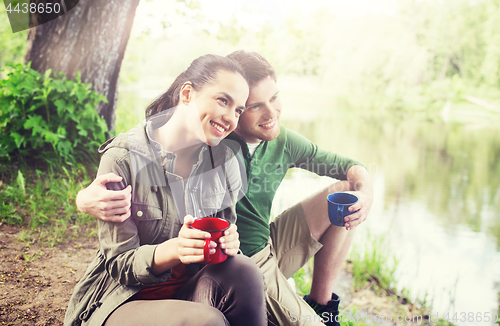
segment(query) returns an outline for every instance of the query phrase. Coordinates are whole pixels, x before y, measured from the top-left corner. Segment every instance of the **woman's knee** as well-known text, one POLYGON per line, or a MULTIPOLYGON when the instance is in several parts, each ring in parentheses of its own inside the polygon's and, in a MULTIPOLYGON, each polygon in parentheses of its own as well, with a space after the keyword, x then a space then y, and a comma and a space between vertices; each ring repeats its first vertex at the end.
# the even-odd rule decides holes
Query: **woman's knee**
POLYGON ((264 277, 262 272, 256 264, 249 258, 243 255, 237 255, 228 260, 228 275, 235 283, 245 287, 251 288, 255 288, 255 290, 264 291, 264 277))
POLYGON ((191 322, 193 322, 188 325, 212 326, 222 326, 229 325, 225 317, 222 312, 215 308, 207 305, 202 305, 204 306, 193 315, 191 317, 191 322))
POLYGON ((208 305, 200 303, 180 300, 140 300, 126 303, 113 312, 106 322, 105 326, 144 325, 163 325, 190 326, 194 325, 205 326, 226 326, 230 324, 220 310, 208 305))

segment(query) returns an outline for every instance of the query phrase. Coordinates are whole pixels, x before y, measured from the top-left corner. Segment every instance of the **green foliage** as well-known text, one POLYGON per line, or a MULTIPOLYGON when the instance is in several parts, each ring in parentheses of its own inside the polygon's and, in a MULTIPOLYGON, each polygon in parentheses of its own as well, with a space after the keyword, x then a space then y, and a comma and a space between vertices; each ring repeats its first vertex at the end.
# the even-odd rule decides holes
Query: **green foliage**
POLYGON ((476 84, 482 84, 498 88, 500 84, 500 49, 499 45, 500 39, 500 15, 499 4, 497 0, 491 0, 475 2, 464 0, 450 0, 441 2, 422 2, 416 15, 427 18, 419 21, 416 27, 418 40, 421 45, 428 49, 432 59, 429 69, 428 78, 439 79, 456 74, 476 84))
POLYGON ((293 275, 292 278, 294 281, 297 293, 302 296, 303 296, 310 293, 312 281, 310 269, 312 268, 312 266, 313 260, 310 260, 307 264, 293 275))
MULTIPOLYGON (((2 70, 5 68, 7 63, 15 63, 13 64, 21 63, 23 60, 26 52, 27 38, 28 31, 22 31, 17 33, 13 33, 9 23, 9 20, 6 12, 0 10, 0 79, 3 78, 2 74, 2 70)), ((0 9, 3 9, 2 6, 0 6, 0 9)))
POLYGON ((56 77, 52 78, 50 69, 43 75, 27 66, 19 64, 11 66, 14 70, 8 74, 8 78, 0 81, 0 158, 10 159, 17 154, 22 158, 26 157, 43 159, 53 164, 63 162, 71 165, 82 158, 88 159, 90 154, 97 155, 96 147, 106 140, 107 125, 104 120, 98 116, 96 109, 100 102, 108 100, 102 95, 94 93, 90 89, 91 85, 82 83, 79 75, 72 81, 65 78, 62 73, 54 73, 56 77))
MULTIPOLYGON (((497 294, 498 302, 498 304, 497 317, 499 314, 500 316, 500 290, 497 294)), ((498 320, 498 316, 497 319, 496 323, 499 324, 500 324, 500 320, 498 320)))
POLYGON ((358 312, 359 308, 355 307, 356 306, 351 307, 351 311, 347 311, 342 308, 342 306, 340 306, 339 322, 341 326, 367 326, 370 324, 366 324, 360 321, 365 320, 369 318, 363 318, 364 314, 362 313, 361 312, 358 316, 358 312), (350 316, 354 316, 356 318, 346 318, 350 316))
POLYGON ((23 196, 23 198, 26 194, 25 184, 25 180, 23 175, 21 171, 18 171, 18 175, 16 181, 18 185, 19 189, 20 189, 23 196))
MULTIPOLYGON (((17 213, 15 207, 10 203, 2 199, 0 202, 0 220, 8 224, 14 225, 18 225, 22 224, 23 220, 21 216, 17 213)), ((12 192, 10 191, 11 189, 5 191, 7 195, 11 196, 12 192)), ((3 190, 2 193, 3 195, 3 190)))
POLYGON ((394 276, 398 263, 395 257, 392 257, 393 264, 391 262, 391 258, 387 254, 383 237, 376 238, 372 236, 368 235, 364 250, 361 250, 355 245, 351 251, 350 258, 352 262, 354 289, 360 289, 365 287, 367 282, 370 281, 370 287, 376 292, 389 291, 394 284, 395 279, 394 276))
MULTIPOLYGON (((224 55, 238 49, 254 50, 260 53, 274 66, 281 80, 284 75, 315 77, 322 82, 314 90, 327 92, 347 108, 359 111, 397 114, 406 113, 435 117, 450 102, 453 120, 457 105, 466 103, 465 96, 475 96, 499 108, 500 78, 500 5, 499 0, 470 1, 466 0, 418 1, 403 0, 387 6, 387 13, 359 10, 359 15, 352 16, 333 3, 325 3, 323 8, 317 5, 308 6, 301 2, 286 4, 279 18, 266 15, 262 8, 247 5, 235 6, 223 20, 203 9, 203 3, 198 0, 178 0, 178 14, 195 27, 196 32, 178 37, 165 36, 166 43, 147 36, 141 39, 146 46, 153 39, 151 51, 143 51, 143 47, 136 47, 141 54, 133 65, 137 75, 147 76, 138 80, 151 80, 151 76, 174 76, 181 72, 173 69, 183 67, 200 54, 212 52, 224 55), (158 60, 172 63, 163 67, 156 64, 158 60), (158 49, 158 43, 165 43, 165 49, 158 49), (178 49, 171 52, 167 47, 178 49), (188 37, 192 42, 185 42, 188 37)), ((499 124, 500 111, 496 110, 492 120, 487 117, 482 120, 489 124, 499 124)), ((482 106, 474 104, 466 110, 473 113, 482 106)), ((270 1, 264 8, 271 9, 278 2, 270 1)))
POLYGON ((67 237, 84 229, 95 228, 95 219, 88 215, 79 213, 75 207, 74 200, 78 192, 90 183, 88 172, 82 164, 76 164, 73 168, 67 169, 63 167, 61 171, 56 171, 50 168, 46 171, 34 170, 14 171, 14 175, 19 176, 6 183, 0 183, 0 222, 12 225, 18 225, 27 227, 20 240, 29 243, 36 241, 41 241, 52 245, 64 241, 67 237))

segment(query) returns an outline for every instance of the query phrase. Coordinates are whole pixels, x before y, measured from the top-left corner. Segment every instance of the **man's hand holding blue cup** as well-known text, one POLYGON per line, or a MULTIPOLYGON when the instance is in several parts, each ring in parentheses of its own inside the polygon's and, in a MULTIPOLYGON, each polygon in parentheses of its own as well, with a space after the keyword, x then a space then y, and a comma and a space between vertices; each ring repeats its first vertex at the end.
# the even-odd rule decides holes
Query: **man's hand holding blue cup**
POLYGON ((345 227, 346 217, 358 211, 353 209, 349 210, 349 206, 350 207, 358 202, 358 197, 352 194, 343 192, 334 193, 327 196, 328 206, 328 213, 331 224, 341 227, 345 227))

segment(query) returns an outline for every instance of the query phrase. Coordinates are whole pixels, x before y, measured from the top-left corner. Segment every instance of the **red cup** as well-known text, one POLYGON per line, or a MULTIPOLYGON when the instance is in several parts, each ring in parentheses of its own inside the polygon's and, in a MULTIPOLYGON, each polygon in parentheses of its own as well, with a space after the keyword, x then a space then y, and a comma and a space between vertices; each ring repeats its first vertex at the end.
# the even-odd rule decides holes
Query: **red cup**
POLYGON ((197 219, 191 224, 191 228, 211 233, 211 238, 205 239, 204 248, 204 264, 217 264, 222 262, 226 260, 227 256, 221 247, 219 241, 220 237, 224 235, 224 231, 230 227, 230 223, 227 221, 219 218, 211 217, 207 217, 203 218, 197 219), (217 243, 214 254, 210 255, 210 244, 211 240, 217 243))

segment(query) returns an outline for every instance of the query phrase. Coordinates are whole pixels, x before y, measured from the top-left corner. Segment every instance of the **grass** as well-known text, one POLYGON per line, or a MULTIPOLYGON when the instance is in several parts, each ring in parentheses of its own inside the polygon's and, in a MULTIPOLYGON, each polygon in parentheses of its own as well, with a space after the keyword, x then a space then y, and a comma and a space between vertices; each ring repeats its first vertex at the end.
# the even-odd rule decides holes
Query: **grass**
POLYGON ((395 281, 394 275, 399 262, 394 256, 391 257, 385 247, 385 237, 375 237, 369 234, 365 243, 364 250, 354 245, 351 251, 349 260, 352 264, 353 284, 356 291, 368 286, 376 293, 381 294, 384 292, 392 291, 395 281))
POLYGON ((294 281, 295 286, 297 293, 301 296, 303 296, 310 293, 312 281, 313 259, 311 259, 308 263, 292 276, 292 278, 294 281))
POLYGON ((496 321, 495 323, 500 325, 500 319, 498 318, 500 315, 500 290, 497 294, 498 302, 498 308, 496 316, 496 321))
MULTIPOLYGON (((397 262, 393 257, 394 263, 392 268, 387 267, 387 263, 388 259, 386 250, 382 250, 381 246, 383 242, 382 238, 374 238, 367 242, 364 255, 354 246, 349 262, 352 266, 354 282, 354 289, 358 290, 364 287, 367 282, 374 285, 371 288, 377 292, 383 292, 382 290, 390 291, 394 278, 394 273, 397 266, 397 262)), ((310 293, 312 280, 313 258, 307 264, 296 273, 292 277, 294 281, 297 293, 301 296, 310 293)), ((356 316, 358 309, 355 307, 350 311, 343 310, 341 306, 339 315, 345 319, 339 323, 343 326, 364 326, 369 324, 358 321, 354 318, 346 318, 350 316, 356 316)), ((358 318, 359 321, 364 318, 358 318)))
MULTIPOLYGON (((355 291, 359 291, 363 289, 370 289, 378 297, 390 297, 397 307, 395 318, 399 315, 404 316, 408 315, 408 311, 411 311, 412 315, 426 315, 430 309, 427 305, 427 294, 425 294, 424 299, 417 302, 411 300, 411 294, 408 289, 403 289, 398 293, 395 288, 397 282, 395 275, 399 261, 391 252, 384 236, 374 236, 369 233, 366 236, 366 241, 363 247, 354 245, 350 253, 348 262, 353 276, 353 287, 355 291)), ((438 325, 449 325, 440 320, 438 325)))
POLYGON ((80 164, 72 168, 63 166, 58 168, 50 166, 44 171, 26 167, 22 168, 2 165, 2 177, 5 181, 0 182, 0 222, 10 225, 16 225, 22 228, 18 239, 28 245, 34 242, 39 242, 53 246, 58 243, 63 243, 68 237, 79 235, 84 231, 95 229, 96 223, 94 219, 77 211, 74 200, 78 191, 90 183, 90 179, 86 168, 80 164), (10 177, 4 172, 10 169, 15 170, 14 174, 10 173, 10 177))

